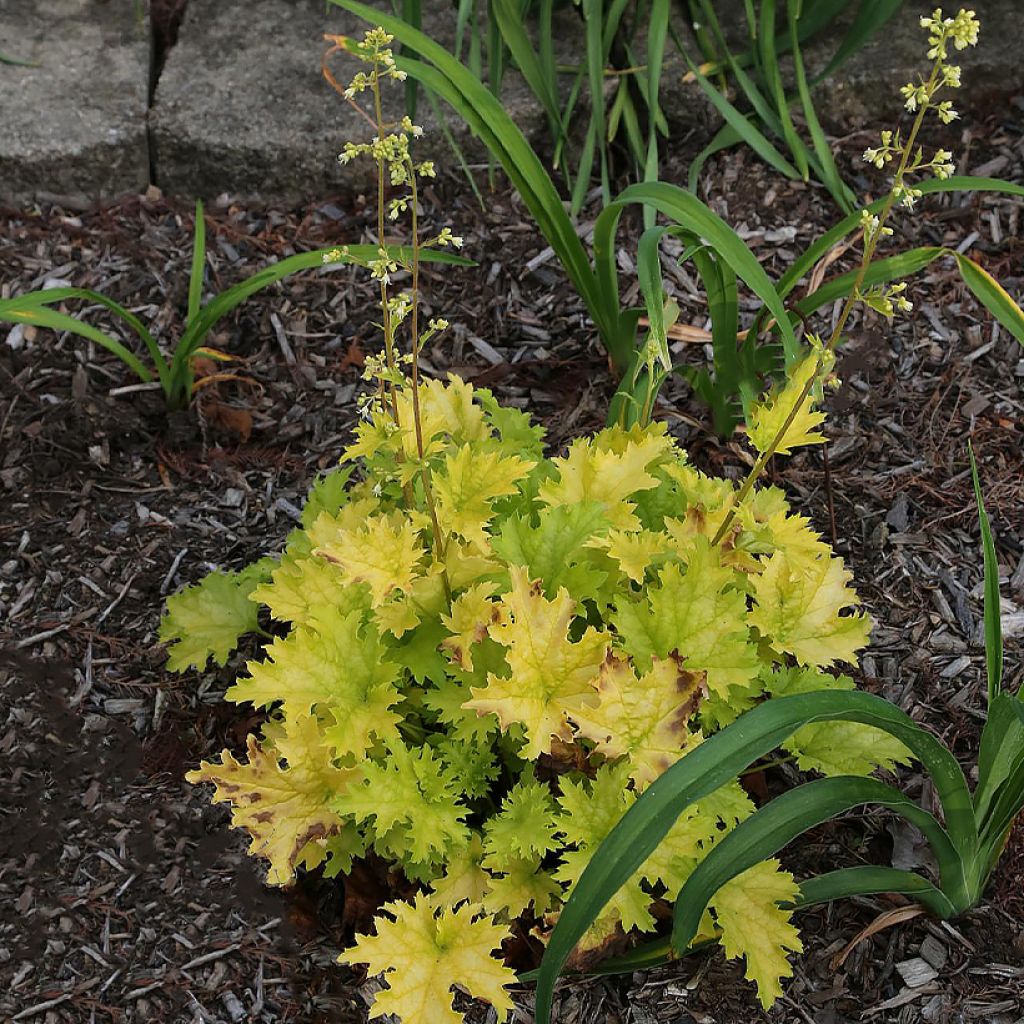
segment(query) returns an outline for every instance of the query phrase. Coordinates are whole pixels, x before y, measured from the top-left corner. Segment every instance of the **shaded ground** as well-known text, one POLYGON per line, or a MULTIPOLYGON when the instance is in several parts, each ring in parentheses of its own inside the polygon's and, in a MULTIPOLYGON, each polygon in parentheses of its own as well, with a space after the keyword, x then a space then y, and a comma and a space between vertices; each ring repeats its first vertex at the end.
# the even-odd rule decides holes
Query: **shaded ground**
MULTIPOLYGON (((163 596, 215 566, 238 567, 281 545, 314 473, 333 464, 351 425, 362 351, 372 343, 372 296, 358 272, 306 273, 248 302, 209 342, 235 355, 244 381, 208 389, 193 416, 165 421, 157 392, 136 389, 121 364, 77 341, 19 330, 0 345, 0 647, 4 661, 0 730, 8 817, 0 848, 0 1014, 17 1021, 360 1021, 366 1018, 361 978, 331 963, 347 936, 344 889, 310 879, 286 895, 265 890, 226 814, 181 778, 199 758, 240 743, 251 723, 220 698, 244 658, 215 673, 167 675, 156 633, 163 596)), ((861 679, 936 730, 967 760, 975 751, 984 698, 979 548, 964 447, 969 436, 978 454, 1010 601, 1024 605, 1024 351, 978 310, 945 262, 924 274, 913 319, 890 326, 873 318, 853 328, 830 423, 829 474, 818 451, 775 466, 776 478, 845 555, 877 626, 861 679)), ((805 953, 780 1005, 763 1015, 739 966, 714 955, 628 978, 567 985, 557 1019, 568 1023, 792 1021, 1018 1021, 1024 1001, 1024 944, 1021 939, 1024 837, 1017 831, 985 903, 952 927, 916 918, 864 940, 835 968, 832 958, 890 903, 866 899, 804 914, 805 953)), ((433 371, 455 370, 530 409, 547 424, 552 447, 601 424, 612 383, 581 308, 513 195, 499 191, 481 214, 455 178, 427 193, 428 214, 457 228, 477 269, 424 275, 431 312, 454 323, 449 339, 427 355, 433 371)), ((173 338, 186 300, 191 212, 154 194, 91 213, 0 211, 0 295, 59 281, 106 290, 173 338)), ((209 288, 222 287, 274 255, 359 238, 373 213, 359 196, 341 196, 316 208, 289 212, 224 204, 209 210, 209 288)), ((710 166, 705 191, 774 275, 834 214, 815 189, 778 180, 745 154, 731 154, 710 166)), ((977 197, 933 200, 902 227, 906 244, 963 243, 1019 297, 1024 256, 1018 201, 977 197)), ((789 858, 798 873, 862 861, 920 861, 913 839, 877 814, 857 814, 813 832, 789 858)), ((677 381, 661 408, 700 467, 739 475, 750 461, 740 440, 723 443, 708 433, 706 413, 677 381)), ((947 148, 966 153, 964 170, 1024 180, 1019 108, 947 148)), ((704 325, 704 300, 685 271, 667 268, 686 322, 704 325)), ((1013 686, 1024 680, 1019 637, 1008 640, 1007 673, 1013 686)), ((904 788, 928 802, 922 777, 907 772, 904 788)), ((842 140, 848 155, 865 148, 869 135, 842 140)), ((702 349, 688 345, 679 357, 698 363, 702 349)))

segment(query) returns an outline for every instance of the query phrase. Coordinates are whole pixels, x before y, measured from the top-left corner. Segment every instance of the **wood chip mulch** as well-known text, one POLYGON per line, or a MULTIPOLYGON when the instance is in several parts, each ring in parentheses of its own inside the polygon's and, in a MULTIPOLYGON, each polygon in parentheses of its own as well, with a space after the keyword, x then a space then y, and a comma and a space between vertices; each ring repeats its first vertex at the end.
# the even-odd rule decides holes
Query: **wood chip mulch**
MULTIPOLYGON (((208 388, 191 415, 165 417, 159 399, 105 352, 78 340, 6 325, 0 335, 0 802, 0 1018, 15 1021, 364 1021, 373 984, 332 962, 351 934, 352 907, 373 896, 310 877, 285 893, 267 889, 224 810, 182 779, 186 770, 226 746, 238 750, 255 720, 221 699, 250 650, 221 670, 170 676, 156 635, 163 597, 216 566, 235 568, 281 546, 315 472, 333 465, 352 425, 361 358, 373 345, 373 297, 358 271, 304 273, 255 297, 220 324, 208 343, 233 355, 240 380, 208 388)), ((978 455, 1004 579, 1007 682, 1024 682, 1024 349, 978 308, 947 260, 934 263, 914 284, 915 315, 889 324, 870 316, 855 322, 841 357, 842 390, 830 400, 828 464, 819 449, 777 462, 772 475, 847 560, 877 628, 858 676, 940 734, 968 764, 975 756, 984 703, 980 549, 965 449, 969 437, 978 455)), ((863 899, 807 912, 800 920, 806 948, 777 1008, 763 1014, 739 966, 714 953, 629 977, 565 983, 556 1019, 571 1024, 809 1022, 1018 1022, 1024 1009, 1024 834, 1017 828, 984 903, 951 925, 910 916, 885 899, 863 899), (844 948, 873 922, 886 926, 844 948)), ((476 269, 425 273, 428 312, 451 320, 453 330, 427 356, 428 372, 458 371, 544 421, 553 448, 601 424, 612 381, 584 312, 514 194, 499 189, 482 212, 456 177, 425 196, 426 217, 462 233, 476 269)), ((0 210, 0 296, 60 282, 107 291, 169 338, 181 330, 190 255, 191 210, 154 192, 96 210, 0 210)), ((307 209, 281 210, 224 197, 208 209, 210 291, 292 251, 366 238, 373 210, 361 196, 340 196, 307 209)), ((735 151, 709 164, 701 189, 775 274, 835 216, 819 189, 778 179, 747 154, 735 151)), ((1020 299, 1024 264, 1020 200, 988 195, 933 198, 899 222, 899 245, 944 244, 971 252, 1020 299)), ((917 835, 870 810, 812 830, 785 858, 798 874, 861 862, 927 865, 917 835)), ((963 170, 1024 181, 1023 107, 1012 104, 968 135, 934 140, 963 155, 963 170)), ((701 468, 739 476, 751 461, 740 437, 724 443, 709 433, 707 414, 681 379, 668 386, 660 410, 701 468)), ((668 279, 686 323, 704 327, 707 313, 697 281, 667 261, 668 279)), ((875 133, 855 132, 840 141, 845 166, 858 189, 878 188, 853 159, 875 133)), ((903 789, 930 806, 933 796, 920 772, 901 776, 903 789)), ((682 181, 694 140, 683 140, 666 173, 682 181)), ((620 264, 629 266, 636 224, 623 230, 620 264)), ((696 364, 705 357, 701 346, 679 345, 680 359, 696 364)), ((794 781, 783 766, 767 779, 776 789, 794 781)), ((522 991, 518 1021, 530 1021, 531 992, 522 991)), ((485 1008, 473 1007, 472 1024, 494 1021, 485 1008)))

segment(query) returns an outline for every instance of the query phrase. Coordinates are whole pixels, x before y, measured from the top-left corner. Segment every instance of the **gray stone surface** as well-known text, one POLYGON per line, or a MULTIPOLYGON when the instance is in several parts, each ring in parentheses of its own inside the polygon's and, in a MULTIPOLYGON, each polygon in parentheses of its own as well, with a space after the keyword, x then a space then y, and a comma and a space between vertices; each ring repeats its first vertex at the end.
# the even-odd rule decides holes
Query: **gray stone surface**
POLYGON ((149 181, 146 119, 150 46, 147 20, 137 15, 130 0, 0 0, 0 51, 38 63, 38 67, 20 67, 0 63, 0 197, 10 201, 26 200, 41 193, 70 194, 93 198, 144 189, 149 181))
MULTIPOLYGON (((171 51, 157 89, 151 119, 157 184, 167 192, 206 196, 223 192, 311 198, 343 189, 364 190, 374 178, 374 167, 366 159, 341 167, 336 158, 345 140, 361 141, 368 137, 368 126, 322 78, 320 65, 325 33, 361 36, 367 25, 334 5, 325 11, 325 0, 191 0, 177 46, 171 51)), ((521 82, 511 80, 504 99, 511 113, 534 137, 543 137, 545 128, 538 106, 521 82)), ((427 130, 416 151, 423 158, 454 160, 425 99, 421 96, 416 120, 427 130)), ((444 3, 425 12, 425 30, 449 46, 454 32, 454 15, 444 3)), ((447 122, 470 159, 484 158, 484 152, 453 114, 447 122)), ((343 85, 360 66, 353 59, 337 55, 330 66, 343 85)), ((394 86, 387 97, 394 118, 404 113, 403 87, 394 86)))
MULTIPOLYGON (((345 139, 365 139, 368 127, 320 76, 325 33, 360 36, 366 25, 324 0, 191 0, 177 46, 170 52, 147 120, 149 33, 132 0, 0 0, 0 49, 38 62, 39 67, 0 66, 0 199, 16 201, 50 193, 96 198, 144 189, 153 166, 157 185, 180 195, 257 194, 290 200, 370 187, 374 172, 367 160, 343 168, 335 159, 345 139)), ((917 18, 931 10, 934 0, 910 0, 876 39, 816 92, 819 112, 828 125, 844 129, 900 110, 899 86, 924 65, 925 40, 917 18)), ((1019 58, 1021 0, 972 0, 982 20, 981 45, 960 55, 965 86, 955 100, 966 113, 991 113, 1024 88, 1024 63, 1019 58)), ((683 83, 684 62, 669 46, 661 89, 662 101, 673 135, 718 121, 695 85, 683 83)), ((514 70, 507 75, 502 101, 540 153, 550 149, 546 121, 538 103, 514 70)), ((417 152, 451 164, 455 161, 423 95, 417 119, 428 131, 417 152)), ((448 0, 426 0, 425 29, 448 47, 454 35, 454 10, 448 0)), ((560 60, 573 61, 581 44, 579 21, 571 10, 560 21, 555 39, 560 60)), ((444 105, 450 127, 470 160, 485 161, 487 153, 459 118, 444 105)), ((839 42, 835 31, 806 48, 810 70, 819 70, 839 42)), ((723 0, 720 7, 724 25, 742 26, 742 0, 723 0)), ((357 64, 340 56, 331 65, 345 81, 357 64)), ((388 97, 395 117, 404 111, 403 89, 395 87, 388 97)), ((586 124, 585 98, 574 120, 574 130, 586 124)))

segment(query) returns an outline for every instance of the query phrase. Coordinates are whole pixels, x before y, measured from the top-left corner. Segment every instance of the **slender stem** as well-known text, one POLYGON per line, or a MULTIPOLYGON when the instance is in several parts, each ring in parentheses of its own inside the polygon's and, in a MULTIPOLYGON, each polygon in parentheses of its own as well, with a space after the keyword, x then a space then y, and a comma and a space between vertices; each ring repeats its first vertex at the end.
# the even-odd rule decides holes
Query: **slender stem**
MULTIPOLYGON (((386 359, 389 370, 393 377, 396 365, 394 351, 394 327, 392 321, 386 277, 382 277, 380 281, 382 320, 386 359)), ((382 259, 387 260, 385 205, 385 162, 383 156, 378 156, 378 190, 377 215, 378 245, 382 259)), ((383 140, 385 131, 379 77, 379 69, 375 64, 371 79, 378 141, 383 140)), ((392 417, 396 427, 401 428, 396 389, 393 380, 389 384, 388 390, 391 400, 392 417)))
MULTIPOLYGON (((877 226, 865 240, 860 266, 831 333, 818 359, 814 373, 810 375, 783 424, 766 450, 761 452, 737 493, 729 510, 713 539, 712 544, 717 545, 725 537, 735 518, 739 507, 748 495, 770 459, 775 453, 805 402, 820 374, 826 360, 834 351, 855 305, 861 296, 860 290, 866 277, 885 224, 895 204, 896 198, 903 185, 903 181, 914 145, 925 115, 931 105, 930 100, 922 104, 915 118, 909 135, 902 149, 901 156, 891 187, 879 216, 877 226)), ((934 93, 940 65, 936 62, 926 87, 929 97, 934 93)))
POLYGON ((412 250, 412 292, 410 321, 411 333, 412 375, 412 404, 417 451, 421 464, 421 477, 426 502, 431 520, 435 545, 442 564, 442 580, 447 601, 450 606, 452 594, 445 561, 447 541, 442 532, 438 518, 431 483, 430 470, 424 462, 424 449, 419 392, 419 362, 420 344, 419 321, 419 281, 420 243, 418 223, 418 193, 415 168, 410 158, 406 163, 410 182, 412 250))

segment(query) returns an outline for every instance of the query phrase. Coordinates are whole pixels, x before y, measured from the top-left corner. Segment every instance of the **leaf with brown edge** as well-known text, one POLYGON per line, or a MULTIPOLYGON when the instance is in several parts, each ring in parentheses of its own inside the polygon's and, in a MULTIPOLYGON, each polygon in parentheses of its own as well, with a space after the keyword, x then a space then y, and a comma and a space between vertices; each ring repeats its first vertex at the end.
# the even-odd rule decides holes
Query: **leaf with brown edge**
POLYGON ((598 707, 569 712, 582 735, 595 742, 597 752, 611 759, 626 756, 628 771, 639 791, 655 779, 700 738, 689 730, 689 724, 707 690, 706 673, 689 671, 680 655, 674 650, 666 658, 653 657, 651 669, 639 677, 630 659, 610 650, 601 666, 597 684, 599 699, 598 707))
POLYGON ((330 807, 330 799, 345 790, 359 775, 358 771, 334 767, 332 748, 327 744, 315 715, 301 715, 286 719, 283 732, 272 746, 251 734, 247 738, 248 763, 237 761, 227 749, 222 752, 220 764, 206 761, 185 776, 190 783, 212 782, 216 788, 212 800, 232 804, 232 825, 246 829, 252 838, 248 853, 269 859, 268 885, 284 885, 293 880, 296 860, 310 840, 324 838, 340 830, 346 822, 330 807), (282 757, 288 766, 280 767, 282 757))

